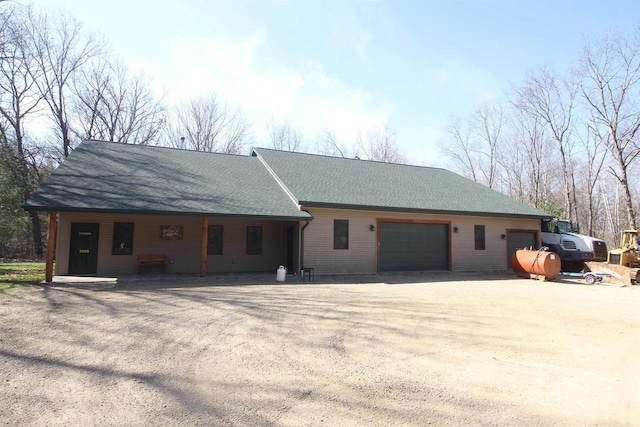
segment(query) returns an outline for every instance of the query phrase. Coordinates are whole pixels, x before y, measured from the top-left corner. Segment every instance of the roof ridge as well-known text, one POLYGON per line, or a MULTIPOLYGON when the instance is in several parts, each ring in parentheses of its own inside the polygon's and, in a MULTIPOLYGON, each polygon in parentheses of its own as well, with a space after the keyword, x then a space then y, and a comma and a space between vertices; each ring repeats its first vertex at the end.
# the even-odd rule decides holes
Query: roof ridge
POLYGON ((383 161, 376 160, 355 158, 347 157, 342 157, 325 154, 302 152, 297 151, 279 150, 270 148, 258 147, 252 148, 252 152, 255 150, 263 150, 286 154, 297 155, 303 155, 315 157, 320 157, 332 159, 346 160, 371 163, 408 167, 413 167, 423 169, 430 169, 443 170, 448 172, 452 172, 447 169, 442 167, 427 166, 404 163, 387 162, 383 161))
POLYGON ((251 157, 251 154, 239 154, 216 152, 206 151, 202 151, 189 149, 185 149, 174 147, 159 145, 135 144, 131 144, 118 141, 109 141, 94 139, 83 139, 78 147, 82 145, 82 143, 86 142, 105 143, 109 144, 120 145, 130 147, 156 149, 173 150, 181 152, 215 155, 238 157, 251 157))
MULTIPOLYGON (((255 156, 270 175, 283 190, 297 207, 299 210, 301 207, 300 202, 295 196, 291 190, 287 187, 279 176, 275 172, 264 158, 260 154, 256 152, 256 156, 255 156)), ((252 149, 252 154, 254 152, 252 149)))

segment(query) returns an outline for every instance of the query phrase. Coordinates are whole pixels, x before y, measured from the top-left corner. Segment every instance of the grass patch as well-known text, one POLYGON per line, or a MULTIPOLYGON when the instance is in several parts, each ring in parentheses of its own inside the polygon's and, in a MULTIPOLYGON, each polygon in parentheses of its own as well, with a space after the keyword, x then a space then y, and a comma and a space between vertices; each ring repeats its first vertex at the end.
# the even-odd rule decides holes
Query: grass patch
POLYGON ((45 262, 10 262, 8 263, 0 263, 0 292, 13 288, 36 285, 45 279, 45 262))

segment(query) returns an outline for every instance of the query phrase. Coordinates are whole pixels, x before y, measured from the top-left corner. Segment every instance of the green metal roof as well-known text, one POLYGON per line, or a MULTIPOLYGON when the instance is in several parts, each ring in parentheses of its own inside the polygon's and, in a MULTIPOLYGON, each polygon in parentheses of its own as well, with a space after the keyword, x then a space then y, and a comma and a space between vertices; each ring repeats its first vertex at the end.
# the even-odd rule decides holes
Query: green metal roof
POLYGON ((308 213, 301 211, 256 157, 197 152, 184 150, 98 141, 84 141, 71 154, 32 195, 25 204, 25 209, 47 211, 90 211, 113 212, 218 215, 301 219, 311 217, 308 213))
POLYGON ((543 212, 445 169, 386 163, 256 148, 253 153, 263 160, 301 206, 326 206, 355 208, 459 214, 540 218, 550 216, 543 212))

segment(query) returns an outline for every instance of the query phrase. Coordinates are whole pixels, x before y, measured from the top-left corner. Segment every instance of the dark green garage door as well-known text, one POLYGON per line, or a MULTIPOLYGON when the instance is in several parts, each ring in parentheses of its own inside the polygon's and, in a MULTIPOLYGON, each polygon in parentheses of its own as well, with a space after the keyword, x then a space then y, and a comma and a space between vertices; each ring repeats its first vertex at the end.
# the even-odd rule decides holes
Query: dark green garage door
POLYGON ((537 237, 535 232, 527 231, 509 231, 507 239, 508 247, 508 268, 511 268, 511 259, 514 253, 518 249, 532 247, 537 250, 537 237))
POLYGON ((448 226, 444 224, 410 223, 380 222, 379 227, 379 243, 380 271, 411 271, 434 270, 449 270, 449 249, 448 226))

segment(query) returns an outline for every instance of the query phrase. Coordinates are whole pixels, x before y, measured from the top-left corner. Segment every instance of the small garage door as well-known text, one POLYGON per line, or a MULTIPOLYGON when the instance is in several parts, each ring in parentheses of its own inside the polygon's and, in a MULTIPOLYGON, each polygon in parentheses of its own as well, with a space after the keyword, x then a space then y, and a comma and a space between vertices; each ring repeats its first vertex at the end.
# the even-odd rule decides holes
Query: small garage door
POLYGON ((411 271, 434 270, 449 270, 449 247, 448 228, 447 224, 410 223, 380 222, 379 227, 379 243, 380 271, 411 271))
POLYGON ((511 259, 515 251, 518 249, 531 247, 536 248, 537 246, 537 237, 536 232, 526 231, 509 231, 507 239, 508 245, 508 267, 511 268, 511 259))

